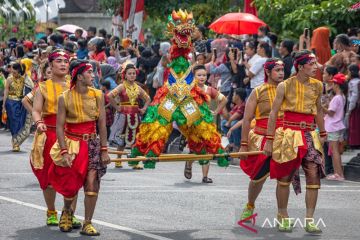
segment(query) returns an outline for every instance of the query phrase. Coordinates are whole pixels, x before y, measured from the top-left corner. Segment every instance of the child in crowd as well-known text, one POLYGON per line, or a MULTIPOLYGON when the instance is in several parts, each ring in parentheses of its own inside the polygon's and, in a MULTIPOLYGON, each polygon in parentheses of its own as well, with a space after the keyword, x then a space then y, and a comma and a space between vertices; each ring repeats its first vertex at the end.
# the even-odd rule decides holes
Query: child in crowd
MULTIPOLYGON (((329 89, 330 84, 328 84, 338 72, 337 68, 333 66, 327 66, 324 68, 323 75, 324 87, 324 91, 321 99, 322 105, 325 109, 327 109, 332 98, 334 97, 333 92, 331 89, 329 89)), ((332 161, 332 157, 328 154, 329 150, 329 143, 325 142, 323 148, 324 146, 325 166, 325 173, 328 174, 333 174, 334 172, 332 161)))
POLYGON ((347 87, 346 78, 344 74, 338 72, 329 82, 329 86, 335 95, 330 102, 328 108, 324 110, 326 114, 325 119, 325 128, 328 134, 328 138, 330 149, 332 156, 334 170, 334 174, 328 175, 327 178, 329 180, 344 181, 344 177, 341 160, 341 156, 340 152, 339 143, 343 141, 345 128, 344 121, 344 114, 346 99, 344 93, 346 93, 347 87))

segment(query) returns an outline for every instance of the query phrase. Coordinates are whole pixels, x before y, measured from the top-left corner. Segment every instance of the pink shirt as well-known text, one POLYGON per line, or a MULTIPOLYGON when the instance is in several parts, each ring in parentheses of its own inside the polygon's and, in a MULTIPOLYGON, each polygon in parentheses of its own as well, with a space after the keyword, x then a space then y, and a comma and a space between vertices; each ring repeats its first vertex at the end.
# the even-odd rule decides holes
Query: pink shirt
POLYGON ((327 113, 324 119, 325 123, 325 130, 328 132, 334 132, 345 129, 344 121, 344 117, 345 97, 342 95, 335 95, 331 101, 330 101, 328 110, 331 111, 335 112, 333 116, 329 116, 327 113))

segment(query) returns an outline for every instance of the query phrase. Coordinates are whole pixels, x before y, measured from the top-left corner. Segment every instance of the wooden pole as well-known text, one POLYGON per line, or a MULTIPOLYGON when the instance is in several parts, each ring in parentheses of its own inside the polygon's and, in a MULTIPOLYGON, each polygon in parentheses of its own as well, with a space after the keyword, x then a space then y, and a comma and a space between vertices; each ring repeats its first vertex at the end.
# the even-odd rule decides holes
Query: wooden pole
POLYGON ((206 154, 202 155, 190 154, 164 154, 157 157, 149 157, 141 156, 134 158, 116 158, 111 160, 111 162, 119 162, 140 161, 146 161, 167 162, 187 161, 206 160, 213 160, 214 158, 225 157, 236 157, 254 155, 264 154, 264 152, 262 151, 256 151, 252 152, 242 152, 219 154, 206 154))

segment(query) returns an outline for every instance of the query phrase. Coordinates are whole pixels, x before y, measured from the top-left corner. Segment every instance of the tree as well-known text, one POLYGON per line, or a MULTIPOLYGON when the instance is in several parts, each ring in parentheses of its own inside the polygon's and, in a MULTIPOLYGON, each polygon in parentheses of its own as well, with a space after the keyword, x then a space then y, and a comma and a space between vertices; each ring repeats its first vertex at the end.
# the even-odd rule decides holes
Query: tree
POLYGON ((355 12, 348 11, 349 7, 359 1, 357 0, 331 0, 327 1, 315 0, 254 0, 256 6, 258 10, 259 17, 267 23, 272 31, 284 38, 293 38, 297 39, 302 32, 306 28, 314 29, 321 26, 328 26, 334 35, 344 32, 350 27, 356 27, 360 21, 360 14, 355 12))
MULTIPOLYGON (((145 0, 145 8, 146 18, 144 24, 146 27, 151 29, 155 38, 163 38, 163 31, 165 28, 168 14, 171 14, 172 10, 185 9, 193 12, 196 24, 202 24, 207 26, 217 18, 229 12, 237 12, 243 5, 243 0, 185 0, 181 1, 175 0, 145 0), (161 32, 160 29, 164 29, 161 32)), ((113 13, 122 5, 124 0, 100 0, 100 6, 104 11, 113 13)))

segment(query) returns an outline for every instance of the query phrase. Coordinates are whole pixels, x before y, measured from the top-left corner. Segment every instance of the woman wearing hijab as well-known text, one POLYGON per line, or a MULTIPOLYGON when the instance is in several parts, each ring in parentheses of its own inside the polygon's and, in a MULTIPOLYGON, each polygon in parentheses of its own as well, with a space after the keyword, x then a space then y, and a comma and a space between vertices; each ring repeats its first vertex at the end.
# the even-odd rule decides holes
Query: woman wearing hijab
POLYGON ((113 66, 109 64, 100 64, 101 74, 102 72, 102 77, 101 82, 107 81, 110 82, 110 86, 111 90, 115 88, 116 88, 117 84, 116 83, 116 76, 117 78, 116 72, 113 66))
MULTIPOLYGON (((331 57, 331 50, 329 38, 330 36, 330 31, 328 27, 320 27, 313 30, 313 33, 311 41, 311 48, 312 50, 315 54, 317 58, 317 62, 322 65, 324 65, 331 57)), ((315 78, 322 81, 322 73, 321 69, 318 69, 315 78)))

